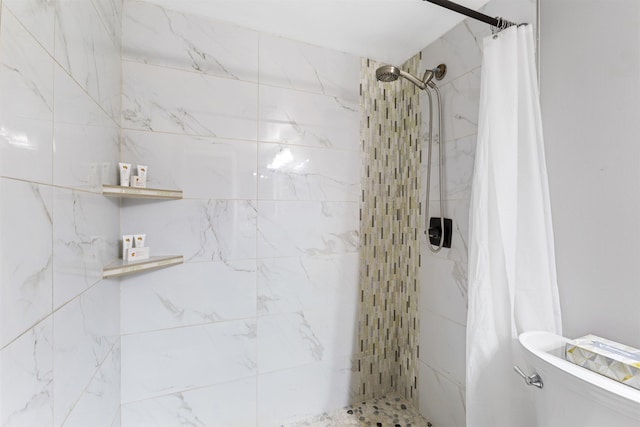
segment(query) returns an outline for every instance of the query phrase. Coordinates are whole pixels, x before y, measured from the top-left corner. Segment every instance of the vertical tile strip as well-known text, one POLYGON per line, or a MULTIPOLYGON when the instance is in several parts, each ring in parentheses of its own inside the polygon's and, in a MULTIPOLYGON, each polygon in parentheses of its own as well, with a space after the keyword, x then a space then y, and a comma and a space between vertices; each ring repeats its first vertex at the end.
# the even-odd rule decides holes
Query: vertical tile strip
MULTIPOLYGON (((360 225, 362 240, 360 278, 359 352, 354 365, 358 380, 358 390, 361 398, 375 398, 392 391, 417 404, 417 357, 419 333, 418 303, 418 282, 420 251, 419 237, 421 208, 419 195, 421 190, 420 173, 421 145, 419 141, 420 130, 419 89, 404 78, 388 84, 376 81, 375 70, 382 64, 363 58, 361 65, 361 84, 360 97, 361 107, 362 189, 360 225)), ((401 67, 418 76, 419 58, 417 54, 401 67)))

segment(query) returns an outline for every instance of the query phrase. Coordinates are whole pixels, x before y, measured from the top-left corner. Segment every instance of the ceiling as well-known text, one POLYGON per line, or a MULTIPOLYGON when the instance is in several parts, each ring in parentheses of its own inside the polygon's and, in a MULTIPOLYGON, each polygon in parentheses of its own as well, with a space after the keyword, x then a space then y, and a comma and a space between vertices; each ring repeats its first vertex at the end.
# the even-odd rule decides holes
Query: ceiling
MULTIPOLYGON (((438 38, 462 20, 463 16, 422 0, 146 0, 166 8, 219 20, 259 31, 338 50, 392 64, 400 64, 438 38)), ((460 4, 476 10, 489 0, 457 0, 460 4)))

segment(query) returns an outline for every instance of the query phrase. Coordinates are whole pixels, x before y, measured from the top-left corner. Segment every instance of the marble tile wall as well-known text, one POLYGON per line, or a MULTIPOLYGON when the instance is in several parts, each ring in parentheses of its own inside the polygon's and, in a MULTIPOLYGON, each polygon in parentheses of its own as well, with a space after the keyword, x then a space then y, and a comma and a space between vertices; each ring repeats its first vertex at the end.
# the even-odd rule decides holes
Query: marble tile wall
MULTIPOLYGON (((491 34, 489 25, 468 18, 422 51, 421 69, 432 68, 443 62, 449 69, 443 80, 437 82, 443 96, 444 123, 442 139, 445 156, 444 185, 444 216, 453 220, 452 247, 433 255, 428 248, 425 235, 421 233, 422 262, 420 276, 421 289, 419 304, 420 317, 419 404, 421 413, 436 426, 465 426, 465 354, 467 299, 467 262, 468 212, 477 133, 482 55, 482 38, 491 34)), ((485 6, 484 13, 493 16, 501 16, 512 21, 536 23, 536 0, 493 0, 485 6)), ((430 217, 439 217, 437 148, 434 151, 430 197, 430 217)), ((428 102, 424 93, 421 100, 422 112, 422 152, 427 151, 428 102)), ((426 162, 422 163, 422 181, 426 183, 426 162)), ((426 194, 420 199, 424 203, 426 194)), ((437 127, 434 136, 438 138, 437 127)))
MULTIPOLYGON (((276 425, 345 405, 357 392, 350 361, 357 346, 359 164, 359 58, 174 12, 134 0, 113 0, 72 1, 0 0, 0 231, 0 371, 0 418, 3 425, 120 425, 120 402, 123 425, 168 425, 179 419, 214 425, 276 425), (101 266, 116 256, 120 221, 124 232, 145 231, 154 253, 184 253, 185 265, 123 280, 120 296, 117 282, 100 280, 101 266), (133 201, 123 204, 99 195, 100 184, 115 184, 117 159, 150 165, 149 186, 184 189, 185 200, 174 202, 133 201), (120 37, 124 37, 121 89, 120 37)), ((430 257, 423 240, 419 384, 421 412, 437 425, 464 425, 464 339, 466 316, 466 225, 478 105, 482 37, 489 31, 486 25, 467 20, 423 51, 421 69, 446 62, 450 72, 440 84, 445 102, 446 216, 454 218, 454 248, 430 257)), ((521 21, 534 22, 534 0, 493 0, 485 11, 521 21)))
POLYGON ((104 198, 100 193, 101 183, 114 183, 119 151, 120 59, 120 2, 115 0, 70 1, 3 0, 0 8, 0 263, 0 422, 3 426, 26 425, 30 426, 119 425, 120 396, 119 282, 101 280, 102 266, 117 256, 117 236, 119 232, 119 202, 104 198))
POLYGON ((357 335, 357 316, 360 174, 358 85, 360 58, 164 9, 141 1, 129 0, 124 2, 123 27, 122 160, 149 165, 148 186, 183 189, 183 201, 126 201, 120 210, 123 233, 145 232, 153 254, 184 254, 184 265, 124 279, 121 283, 122 419, 123 426, 194 424, 236 426, 276 426, 348 404, 353 394, 351 359, 357 335))

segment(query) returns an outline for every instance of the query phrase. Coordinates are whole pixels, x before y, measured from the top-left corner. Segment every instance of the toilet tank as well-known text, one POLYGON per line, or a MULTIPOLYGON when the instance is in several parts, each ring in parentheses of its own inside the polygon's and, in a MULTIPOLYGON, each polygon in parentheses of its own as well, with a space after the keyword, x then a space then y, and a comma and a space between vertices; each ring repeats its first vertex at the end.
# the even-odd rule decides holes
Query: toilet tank
POLYGON ((543 382, 543 388, 531 391, 535 403, 538 427, 572 426, 591 427, 640 427, 640 391, 566 361, 564 357, 565 345, 568 339, 548 332, 533 331, 520 334, 519 340, 524 352, 528 371, 538 373, 543 382))

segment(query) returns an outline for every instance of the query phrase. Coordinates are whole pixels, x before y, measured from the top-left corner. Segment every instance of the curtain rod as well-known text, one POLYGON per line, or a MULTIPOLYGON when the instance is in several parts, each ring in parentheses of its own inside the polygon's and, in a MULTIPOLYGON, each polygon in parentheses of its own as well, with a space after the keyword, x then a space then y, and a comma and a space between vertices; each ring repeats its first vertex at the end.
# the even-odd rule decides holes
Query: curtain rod
POLYGON ((445 0, 423 0, 437 5, 472 18, 483 22, 491 25, 495 27, 501 28, 505 26, 505 22, 511 25, 515 24, 501 19, 494 18, 458 4, 451 1, 445 0))

